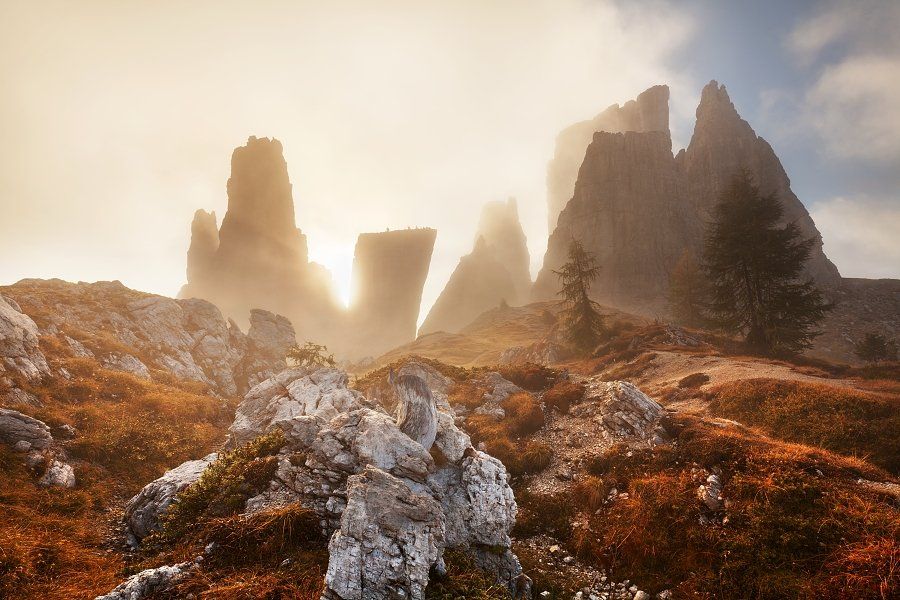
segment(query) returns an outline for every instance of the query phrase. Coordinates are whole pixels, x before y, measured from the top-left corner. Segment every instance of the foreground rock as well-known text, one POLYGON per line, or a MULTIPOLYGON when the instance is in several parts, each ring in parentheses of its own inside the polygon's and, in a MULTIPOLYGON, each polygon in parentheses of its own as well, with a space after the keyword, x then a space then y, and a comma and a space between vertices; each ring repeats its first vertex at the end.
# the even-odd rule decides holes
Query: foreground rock
POLYGON ((204 470, 217 458, 217 454, 213 453, 201 459, 189 461, 167 472, 161 477, 146 486, 126 504, 124 517, 133 541, 147 536, 159 527, 159 518, 168 508, 178 493, 199 479, 204 470))
MULTIPOLYGON (((423 598, 430 571, 443 571, 443 552, 448 547, 468 550, 478 565, 494 574, 513 594, 530 595, 530 583, 511 549, 510 535, 517 509, 506 471, 501 462, 472 448, 470 438, 455 426, 452 416, 438 410, 437 435, 431 452, 402 432, 388 411, 347 387, 347 375, 334 368, 287 370, 253 388, 239 406, 228 445, 234 446, 277 428, 286 440, 278 455, 278 468, 265 490, 245 502, 244 513, 253 513, 296 503, 317 513, 331 542, 325 599, 423 598), (442 455, 437 463, 431 454, 442 455)), ((151 484, 129 502, 129 527, 137 539, 145 535, 169 504, 156 499, 171 497, 172 482, 199 476, 197 460, 184 465, 151 484)))
POLYGON ((33 449, 47 449, 53 441, 49 427, 41 421, 14 410, 0 408, 0 441, 20 451, 27 451, 33 449))
POLYGON ((0 296, 0 378, 5 374, 17 375, 27 380, 37 380, 50 373, 47 362, 39 347, 39 330, 34 321, 27 315, 22 312, 18 304, 13 300, 0 296))
POLYGON ((185 562, 174 565, 169 565, 142 571, 132 576, 109 593, 98 597, 94 600, 139 600, 155 593, 163 592, 171 588, 186 577, 194 566, 193 562, 185 562))

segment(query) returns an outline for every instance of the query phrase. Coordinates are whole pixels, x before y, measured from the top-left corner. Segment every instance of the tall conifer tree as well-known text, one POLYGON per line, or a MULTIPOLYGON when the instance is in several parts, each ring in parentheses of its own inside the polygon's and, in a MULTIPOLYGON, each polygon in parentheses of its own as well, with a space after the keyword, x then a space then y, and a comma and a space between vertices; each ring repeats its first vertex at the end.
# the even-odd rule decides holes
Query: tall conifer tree
POLYGON ((590 289, 599 274, 600 268, 592 254, 584 249, 581 243, 573 239, 568 252, 568 260, 559 271, 554 271, 560 280, 562 286, 558 294, 563 297, 566 307, 561 314, 567 337, 571 345, 583 352, 593 350, 600 340, 604 332, 604 317, 599 311, 599 305, 588 297, 590 289))

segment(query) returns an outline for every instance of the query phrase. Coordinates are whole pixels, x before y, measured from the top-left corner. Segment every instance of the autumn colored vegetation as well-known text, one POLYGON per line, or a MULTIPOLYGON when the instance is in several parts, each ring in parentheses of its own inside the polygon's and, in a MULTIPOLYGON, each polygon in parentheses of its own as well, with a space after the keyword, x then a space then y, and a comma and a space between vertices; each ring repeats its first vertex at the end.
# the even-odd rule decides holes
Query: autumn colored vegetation
POLYGON ((888 474, 860 460, 840 457, 823 450, 775 441, 735 427, 718 427, 686 415, 666 424, 676 443, 643 450, 615 447, 594 459, 589 468, 592 473, 575 483, 566 498, 520 493, 516 534, 546 533, 557 537, 582 559, 640 582, 651 593, 671 588, 676 596, 774 598, 888 598, 900 588, 900 530, 894 497, 862 488, 856 478, 885 479, 888 474), (715 514, 698 500, 697 488, 714 468, 723 474, 725 509, 715 514), (607 503, 608 494, 614 487, 620 495, 607 503))
POLYGON ((713 414, 730 418, 747 425, 759 426, 769 434, 780 439, 819 446, 841 454, 864 458, 896 475, 900 473, 900 399, 895 395, 885 395, 821 384, 767 379, 752 379, 725 384, 711 391, 709 409, 713 414))

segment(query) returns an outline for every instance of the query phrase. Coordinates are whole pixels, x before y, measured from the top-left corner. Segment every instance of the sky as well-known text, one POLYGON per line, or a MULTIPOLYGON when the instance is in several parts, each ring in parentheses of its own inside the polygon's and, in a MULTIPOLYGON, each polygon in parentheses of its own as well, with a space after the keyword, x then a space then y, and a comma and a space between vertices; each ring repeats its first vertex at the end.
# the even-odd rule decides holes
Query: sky
POLYGON ((230 152, 252 135, 281 139, 293 187, 298 226, 308 236, 311 258, 327 266, 343 299, 349 295, 353 248, 358 233, 419 225, 439 229, 420 320, 441 290, 461 255, 469 253, 482 204, 516 196, 536 275, 546 246, 545 168, 558 131, 661 82, 670 85, 674 149, 688 144, 700 90, 711 78, 725 84, 741 115, 773 146, 824 237, 826 252, 846 277, 900 277, 900 6, 895 2, 784 2, 517 0, 270 2, 97 1, 59 2, 0 0, 0 285, 26 277, 56 277, 76 281, 118 279, 133 288, 174 296, 182 286, 192 213, 199 207, 224 215, 230 152))

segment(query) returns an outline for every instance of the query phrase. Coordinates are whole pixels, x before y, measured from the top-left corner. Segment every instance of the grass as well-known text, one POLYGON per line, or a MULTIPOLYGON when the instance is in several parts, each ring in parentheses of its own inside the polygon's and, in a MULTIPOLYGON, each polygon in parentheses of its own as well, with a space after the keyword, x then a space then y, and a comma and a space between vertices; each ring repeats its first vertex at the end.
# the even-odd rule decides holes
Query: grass
POLYGON ((39 384, 21 384, 41 400, 42 407, 13 407, 46 422, 59 440, 66 440, 57 429, 65 423, 74 426, 78 434, 63 444, 76 473, 77 484, 74 489, 43 488, 36 484, 36 476, 24 466, 24 457, 0 446, 0 571, 0 598, 89 599, 113 589, 124 577, 125 562, 112 533, 120 517, 121 505, 151 480, 184 461, 206 455, 223 441, 233 413, 234 402, 204 395, 200 386, 169 380, 169 384, 139 379, 129 374, 103 369, 92 359, 70 357, 67 349, 49 337, 40 342, 55 372, 60 366, 68 370, 72 379, 50 378, 39 384))
POLYGON ((888 598, 900 588, 900 522, 894 500, 857 486, 855 478, 885 479, 887 474, 861 460, 841 457, 823 450, 773 440, 739 428, 721 428, 684 415, 668 424, 676 443, 643 450, 615 447, 590 463, 593 474, 575 483, 567 498, 537 498, 526 493, 518 496, 524 517, 516 526, 523 534, 547 533, 560 539, 584 560, 609 568, 652 592, 673 588, 677 596, 761 598, 888 598), (724 522, 702 525, 699 518, 706 510, 697 499, 697 487, 714 466, 722 469, 726 506, 724 522), (580 513, 589 526, 567 528, 561 506, 580 513), (603 501, 612 487, 629 494, 606 505, 603 501), (544 523, 543 515, 553 515, 544 523))
POLYGON ((446 576, 440 578, 432 577, 424 596, 429 600, 455 600, 462 599, 485 600, 509 600, 509 593, 505 586, 500 585, 490 576, 476 567, 472 558, 462 550, 450 550, 445 551, 444 558, 447 571, 446 576))
POLYGON ((900 400, 895 397, 812 383, 766 379, 751 379, 719 386, 709 394, 711 400, 708 408, 713 414, 733 419, 745 424, 759 427, 777 438, 819 446, 843 454, 865 458, 896 475, 900 472, 900 400))
POLYGON ((545 390, 555 383, 558 379, 560 374, 558 370, 542 365, 531 363, 517 365, 501 366, 499 369, 500 374, 506 379, 526 390, 537 392, 545 390))
POLYGON ((562 413, 568 413, 571 406, 581 401, 584 397, 585 389, 583 385, 574 383, 570 381, 560 381, 544 393, 542 398, 545 404, 549 407, 555 408, 562 413))
POLYGON ((528 392, 522 392, 508 397, 500 404, 507 415, 501 420, 491 415, 473 414, 466 419, 464 427, 470 435, 475 446, 483 442, 488 453, 503 462, 509 472, 515 476, 540 472, 550 464, 553 452, 551 448, 544 444, 526 438, 540 429, 545 423, 543 411, 538 400, 528 392))

